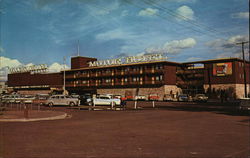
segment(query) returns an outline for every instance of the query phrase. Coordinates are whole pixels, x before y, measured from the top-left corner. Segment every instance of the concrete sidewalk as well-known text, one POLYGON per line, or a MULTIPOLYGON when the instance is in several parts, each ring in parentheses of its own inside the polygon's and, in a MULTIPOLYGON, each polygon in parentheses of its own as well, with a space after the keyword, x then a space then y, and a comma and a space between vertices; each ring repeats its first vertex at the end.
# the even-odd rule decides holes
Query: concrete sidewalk
POLYGON ((63 119, 69 116, 66 114, 68 113, 56 111, 43 111, 33 110, 29 110, 28 112, 28 116, 29 117, 25 118, 24 113, 24 111, 3 111, 3 113, 4 114, 0 115, 0 122, 26 122, 35 121, 50 120, 63 119))

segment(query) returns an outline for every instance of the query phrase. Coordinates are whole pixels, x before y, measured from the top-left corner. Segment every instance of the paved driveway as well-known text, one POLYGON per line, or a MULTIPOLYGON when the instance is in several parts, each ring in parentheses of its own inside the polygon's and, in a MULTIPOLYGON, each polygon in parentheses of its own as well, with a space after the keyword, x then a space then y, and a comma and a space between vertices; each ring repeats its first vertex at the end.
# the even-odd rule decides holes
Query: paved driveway
MULTIPOLYGON (((215 106, 215 109, 206 107, 204 105, 195 107, 188 107, 187 103, 159 103, 157 109, 151 109, 120 111, 92 111, 72 109, 65 107, 53 107, 53 110, 63 111, 73 116, 65 120, 44 121, 19 123, 8 123, 0 122, 1 132, 0 140, 1 146, 0 157, 9 158, 32 158, 36 157, 47 158, 69 158, 92 157, 116 157, 144 157, 149 158, 156 157, 188 157, 207 158, 230 157, 239 157, 246 158, 249 154, 249 135, 248 116, 243 116, 240 114, 221 110, 220 106, 215 106)), ((129 103, 132 107, 134 103, 129 103)))

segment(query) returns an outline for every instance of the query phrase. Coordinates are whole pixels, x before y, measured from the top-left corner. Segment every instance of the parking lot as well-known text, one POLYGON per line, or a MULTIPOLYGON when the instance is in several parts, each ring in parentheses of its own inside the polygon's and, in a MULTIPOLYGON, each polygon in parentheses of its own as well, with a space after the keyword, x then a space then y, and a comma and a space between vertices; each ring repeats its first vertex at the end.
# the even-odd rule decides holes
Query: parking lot
POLYGON ((155 109, 152 102, 137 102, 137 110, 134 110, 134 102, 127 102, 127 110, 113 111, 115 110, 95 110, 89 111, 88 109, 75 107, 42 107, 42 110, 64 111, 71 116, 69 118, 61 120, 29 122, 0 122, 1 132, 0 139, 1 146, 0 157, 9 158, 25 158, 44 157, 49 158, 54 157, 63 158, 96 157, 125 157, 144 157, 148 158, 157 157, 185 157, 183 158, 195 157, 199 158, 238 157, 246 158, 250 155, 249 126, 249 117, 248 113, 239 112, 236 107, 228 103, 221 104, 219 103, 159 102, 155 102, 155 109))

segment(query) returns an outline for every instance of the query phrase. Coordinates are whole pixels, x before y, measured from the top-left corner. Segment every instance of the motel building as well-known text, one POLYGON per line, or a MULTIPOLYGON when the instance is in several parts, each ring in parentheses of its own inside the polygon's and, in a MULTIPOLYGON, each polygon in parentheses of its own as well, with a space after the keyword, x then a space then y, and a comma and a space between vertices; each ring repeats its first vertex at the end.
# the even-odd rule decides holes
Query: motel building
POLYGON ((246 85, 248 95, 250 91, 249 86, 250 83, 249 72, 250 63, 246 61, 246 83, 244 79, 244 67, 243 60, 236 58, 217 59, 193 62, 179 63, 167 61, 166 57, 161 54, 150 54, 150 55, 126 57, 117 59, 103 60, 99 60, 93 58, 78 56, 71 58, 71 69, 57 73, 46 73, 46 68, 44 65, 42 69, 32 69, 30 70, 26 68, 24 72, 19 69, 12 70, 10 74, 8 74, 8 88, 13 91, 23 94, 54 93, 62 93, 64 85, 66 90, 70 93, 83 94, 89 93, 96 94, 111 94, 127 96, 145 95, 156 94, 162 99, 165 94, 171 94, 174 96, 180 94, 188 94, 193 95, 201 93, 205 93, 211 98, 218 98, 222 91, 230 99, 237 99, 244 98, 245 86, 246 85))

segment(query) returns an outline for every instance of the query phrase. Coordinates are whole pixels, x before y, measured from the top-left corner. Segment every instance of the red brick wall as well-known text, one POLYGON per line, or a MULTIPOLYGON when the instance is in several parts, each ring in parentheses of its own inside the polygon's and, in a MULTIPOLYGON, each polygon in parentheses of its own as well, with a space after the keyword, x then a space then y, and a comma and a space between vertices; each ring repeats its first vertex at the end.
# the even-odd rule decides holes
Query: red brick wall
POLYGON ((170 85, 176 85, 176 66, 172 65, 165 65, 164 68, 164 72, 165 70, 164 74, 164 78, 165 84, 170 85))
MULTIPOLYGON (((236 61, 235 64, 235 73, 236 71, 235 75, 236 79, 236 83, 239 83, 244 84, 244 71, 243 62, 241 61, 236 61)), ((250 82, 249 78, 250 80, 249 67, 249 63, 246 63, 246 79, 247 83, 250 83, 250 82)))
MULTIPOLYGON (((243 68, 242 63, 244 62, 238 61, 231 61, 232 63, 232 75, 224 76, 214 76, 213 73, 213 63, 209 63, 205 64, 204 78, 205 84, 208 84, 209 78, 210 76, 210 83, 213 84, 232 84, 230 83, 238 84, 242 84, 244 83, 243 72, 243 68), (209 76, 208 74, 209 72, 209 76), (242 64, 239 64, 240 63, 242 64)), ((250 82, 249 79, 250 74, 249 73, 249 65, 247 62, 246 67, 246 71, 247 83, 249 83, 250 82)))
POLYGON ((77 69, 87 67, 89 67, 88 62, 92 61, 96 61, 98 59, 94 58, 82 57, 72 57, 71 60, 71 69, 77 69))
POLYGON ((58 85, 63 85, 63 77, 62 73, 58 73, 44 74, 31 74, 28 72, 26 73, 20 73, 12 74, 8 74, 8 86, 12 87, 17 86, 30 86, 47 85, 53 86, 58 85))

